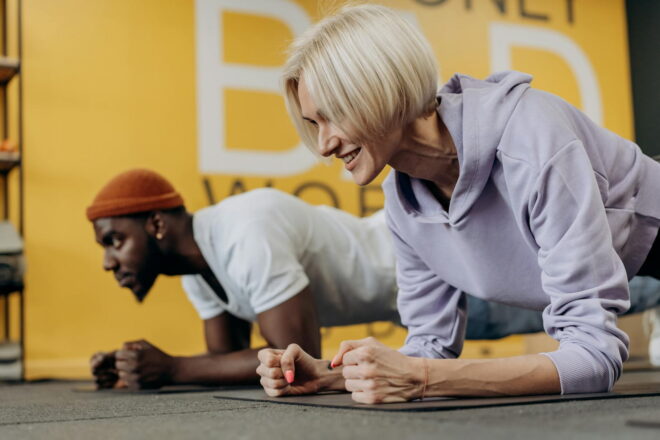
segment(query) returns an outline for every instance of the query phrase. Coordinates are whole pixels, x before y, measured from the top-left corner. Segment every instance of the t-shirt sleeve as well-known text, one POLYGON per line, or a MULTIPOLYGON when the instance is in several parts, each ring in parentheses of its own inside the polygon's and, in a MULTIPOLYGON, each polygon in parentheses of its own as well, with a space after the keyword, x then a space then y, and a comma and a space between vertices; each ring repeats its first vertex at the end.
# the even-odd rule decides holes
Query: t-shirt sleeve
POLYGON ((210 319, 220 315, 224 312, 222 305, 218 300, 214 293, 202 287, 194 275, 182 276, 182 284, 188 298, 202 320, 210 319))
POLYGON ((309 280, 300 261, 303 251, 286 225, 271 221, 248 221, 236 234, 228 266, 228 274, 243 291, 249 302, 255 314, 274 308, 298 294, 309 285, 309 280))
POLYGON ((397 265, 397 281, 398 287, 397 306, 401 317, 401 321, 408 331, 405 344, 399 351, 408 356, 431 358, 455 358, 460 355, 464 341, 467 311, 465 294, 442 280, 424 263, 401 237, 393 221, 388 216, 388 224, 392 233, 397 265))
POLYGON ((627 356, 628 337, 617 326, 617 315, 629 308, 629 298, 627 276, 623 263, 614 248, 605 210, 589 160, 580 141, 573 141, 556 153, 535 178, 527 205, 530 230, 538 246, 538 263, 542 271, 542 285, 551 302, 543 312, 544 326, 548 334, 560 342, 558 351, 545 354, 554 362, 560 378, 562 394, 609 391, 620 375, 627 356))

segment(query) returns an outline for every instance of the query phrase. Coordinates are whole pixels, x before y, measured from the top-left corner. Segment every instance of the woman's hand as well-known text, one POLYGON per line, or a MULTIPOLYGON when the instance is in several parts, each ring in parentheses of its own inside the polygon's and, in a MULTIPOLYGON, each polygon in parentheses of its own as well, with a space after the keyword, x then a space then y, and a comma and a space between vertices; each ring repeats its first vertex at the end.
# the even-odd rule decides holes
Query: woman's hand
POLYGON ((332 361, 333 367, 344 364, 343 373, 346 389, 352 393, 352 397, 356 402, 368 404, 407 401, 421 397, 428 377, 428 364, 426 359, 408 357, 384 345, 373 338, 369 338, 355 341, 345 341, 341 343, 339 351, 332 361))
POLYGON ((261 377, 260 382, 267 394, 272 397, 290 395, 313 394, 325 389, 332 389, 325 386, 331 382, 330 376, 338 376, 338 372, 333 375, 328 369, 329 361, 315 359, 304 351, 296 344, 290 344, 286 350, 278 349, 263 349, 259 351, 258 356, 260 364, 256 371, 261 377))

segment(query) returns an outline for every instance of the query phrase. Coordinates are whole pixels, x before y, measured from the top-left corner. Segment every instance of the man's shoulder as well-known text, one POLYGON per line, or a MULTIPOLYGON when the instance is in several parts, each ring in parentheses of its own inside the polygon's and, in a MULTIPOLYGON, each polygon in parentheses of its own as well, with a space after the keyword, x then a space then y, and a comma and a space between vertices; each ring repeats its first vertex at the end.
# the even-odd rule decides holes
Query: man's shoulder
POLYGON ((226 244, 244 241, 248 237, 269 235, 271 230, 285 224, 300 222, 306 215, 300 215, 314 207, 293 196, 278 190, 269 188, 261 188, 230 197, 215 205, 203 209, 195 213, 195 226, 198 231, 208 230, 211 234, 200 234, 215 242, 221 241, 226 244))
POLYGON ((276 213, 285 212, 289 212, 293 209, 305 209, 308 205, 297 198, 282 191, 270 188, 260 188, 243 193, 231 196, 214 205, 201 209, 195 213, 195 217, 203 221, 218 222, 227 222, 232 223, 235 221, 243 223, 248 220, 263 219, 267 219, 276 213))
POLYGON ((296 197, 279 190, 271 188, 260 188, 229 197, 216 205, 216 208, 223 211, 235 211, 243 212, 247 214, 268 216, 271 212, 289 211, 292 209, 305 209, 308 205, 296 197))

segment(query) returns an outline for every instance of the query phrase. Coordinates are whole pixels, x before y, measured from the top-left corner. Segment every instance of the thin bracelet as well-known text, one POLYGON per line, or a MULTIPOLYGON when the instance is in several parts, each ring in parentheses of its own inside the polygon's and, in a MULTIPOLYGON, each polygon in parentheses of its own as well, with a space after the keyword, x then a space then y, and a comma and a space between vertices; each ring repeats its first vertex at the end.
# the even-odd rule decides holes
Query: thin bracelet
POLYGON ((429 370, 428 361, 426 358, 422 358, 423 364, 424 364, 425 376, 420 401, 424 399, 429 378, 429 370))

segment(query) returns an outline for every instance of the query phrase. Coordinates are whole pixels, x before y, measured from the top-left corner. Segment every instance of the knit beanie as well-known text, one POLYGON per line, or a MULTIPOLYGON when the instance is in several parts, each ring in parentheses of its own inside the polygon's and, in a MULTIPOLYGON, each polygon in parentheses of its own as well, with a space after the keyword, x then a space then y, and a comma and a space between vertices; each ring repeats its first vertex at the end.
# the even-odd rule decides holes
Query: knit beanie
POLYGON ((105 217, 111 217, 150 211, 169 209, 185 205, 182 197, 167 180, 155 172, 145 169, 134 169, 119 174, 107 183, 98 193, 86 211, 87 218, 91 221, 105 217))

